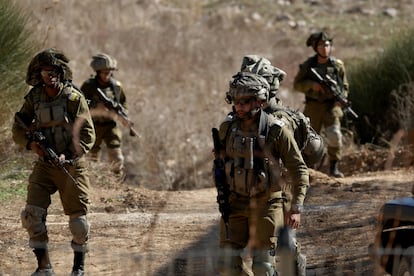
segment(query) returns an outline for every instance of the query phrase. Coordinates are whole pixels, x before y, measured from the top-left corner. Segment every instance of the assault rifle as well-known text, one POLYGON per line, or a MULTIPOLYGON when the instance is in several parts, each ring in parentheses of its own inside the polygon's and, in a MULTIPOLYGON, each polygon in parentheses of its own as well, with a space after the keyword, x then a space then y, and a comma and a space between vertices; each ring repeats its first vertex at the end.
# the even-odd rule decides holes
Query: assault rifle
POLYGON ((139 138, 139 135, 135 129, 133 127, 134 123, 129 119, 125 109, 121 104, 118 104, 108 97, 106 95, 100 88, 97 88, 98 94, 103 102, 105 106, 111 110, 115 111, 122 124, 126 127, 128 127, 130 131, 130 136, 138 136, 139 138))
POLYGON ((329 89, 333 95, 335 99, 336 100, 341 104, 344 110, 344 111, 349 113, 356 119, 359 117, 351 107, 351 104, 343 94, 340 90, 336 81, 331 78, 331 77, 327 75, 326 74, 324 79, 318 72, 317 72, 315 68, 311 68, 312 73, 316 76, 321 84, 329 89))
POLYGON ((214 157, 215 155, 214 164, 214 178, 215 184, 217 191, 217 202, 219 206, 219 210, 225 226, 226 235, 226 239, 229 239, 229 225, 230 207, 229 198, 230 192, 228 186, 226 182, 225 167, 224 159, 220 155, 221 148, 219 139, 218 128, 212 128, 212 134, 214 146, 214 157))
POLYGON ((16 122, 27 132, 27 136, 31 142, 32 141, 37 142, 44 154, 44 159, 53 165, 60 169, 70 178, 72 182, 76 185, 77 183, 76 179, 69 173, 65 166, 67 164, 73 165, 73 160, 60 160, 58 156, 55 152, 51 147, 47 145, 46 137, 44 136, 42 132, 33 130, 28 126, 26 124, 21 117, 20 113, 17 112, 15 115, 16 122))

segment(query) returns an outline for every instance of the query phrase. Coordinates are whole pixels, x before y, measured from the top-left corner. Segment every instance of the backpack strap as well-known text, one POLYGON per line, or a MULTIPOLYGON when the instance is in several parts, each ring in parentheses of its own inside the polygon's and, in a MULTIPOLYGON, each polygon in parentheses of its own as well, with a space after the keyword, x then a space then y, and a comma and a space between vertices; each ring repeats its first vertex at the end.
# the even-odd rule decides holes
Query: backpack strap
POLYGON ((268 115, 262 110, 261 110, 258 129, 258 133, 259 137, 264 137, 265 139, 266 140, 268 136, 269 126, 269 122, 268 115))

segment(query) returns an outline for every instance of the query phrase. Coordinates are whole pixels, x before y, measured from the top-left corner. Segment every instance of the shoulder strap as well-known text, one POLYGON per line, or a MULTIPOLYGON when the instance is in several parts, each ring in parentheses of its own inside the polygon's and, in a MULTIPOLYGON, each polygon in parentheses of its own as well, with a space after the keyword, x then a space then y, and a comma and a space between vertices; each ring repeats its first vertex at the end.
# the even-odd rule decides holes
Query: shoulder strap
POLYGON ((265 139, 267 139, 269 128, 269 121, 268 116, 265 112, 261 110, 259 122, 258 133, 259 137, 265 137, 265 139))

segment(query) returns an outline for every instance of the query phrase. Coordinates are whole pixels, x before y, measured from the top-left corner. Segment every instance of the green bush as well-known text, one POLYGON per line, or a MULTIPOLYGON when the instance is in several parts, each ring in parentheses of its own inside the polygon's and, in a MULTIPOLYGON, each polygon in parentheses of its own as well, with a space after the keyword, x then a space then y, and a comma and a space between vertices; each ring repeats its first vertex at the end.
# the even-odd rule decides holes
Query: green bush
MULTIPOLYGON (((369 60, 364 60, 350 63, 348 67, 348 75, 350 86, 350 99, 355 110, 359 113, 360 117, 355 123, 357 131, 362 143, 371 142, 376 144, 380 144, 390 140, 392 136, 398 129, 402 127, 403 122, 397 121, 402 117, 397 114, 390 114, 391 109, 395 111, 395 99, 395 91, 399 91, 402 86, 411 83, 414 77, 414 29, 410 29, 393 37, 382 53, 378 56, 369 60)), ((401 105, 400 108, 407 108, 401 105)))
MULTIPOLYGON (((17 103, 21 101, 23 95, 25 84, 25 73, 28 62, 33 52, 33 43, 30 39, 30 33, 27 27, 28 15, 14 5, 8 0, 0 0, 0 80, 0 99, 2 103, 0 110, 1 114, 10 114, 16 109, 17 103)), ((0 121, 0 126, 10 122, 11 116, 1 116, 0 121)))
POLYGON ((0 99, 1 103, 0 108, 1 117, 0 118, 0 134, 3 138, 0 144, 1 161, 2 167, 0 171, 0 202, 16 195, 21 195, 25 193, 25 181, 27 178, 28 172, 21 167, 22 160, 11 157, 16 156, 12 151, 11 131, 10 129, 13 116, 22 100, 23 96, 26 91, 25 77, 27 65, 33 53, 33 48, 35 44, 30 39, 30 32, 27 27, 28 15, 14 5, 8 0, 0 0, 0 80, 0 99))

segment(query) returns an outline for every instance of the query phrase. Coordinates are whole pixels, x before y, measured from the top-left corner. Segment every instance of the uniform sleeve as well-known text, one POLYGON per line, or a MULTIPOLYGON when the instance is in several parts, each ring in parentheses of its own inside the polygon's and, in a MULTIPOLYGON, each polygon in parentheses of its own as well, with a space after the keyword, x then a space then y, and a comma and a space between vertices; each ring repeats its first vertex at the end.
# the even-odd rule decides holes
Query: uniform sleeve
POLYGON ((119 88, 119 102, 127 113, 128 110, 127 105, 127 101, 123 86, 122 87, 122 83, 120 81, 116 81, 116 84, 119 88))
POLYGON ((310 76, 310 67, 309 60, 307 60, 299 66, 299 70, 294 79, 293 85, 295 90, 303 93, 308 97, 317 99, 319 93, 313 91, 312 89, 314 82, 309 76, 310 76))
POLYGON ((341 78, 343 85, 343 92, 346 98, 349 94, 349 85, 345 68, 344 62, 341 60, 337 60, 338 68, 338 72, 339 78, 341 78))
POLYGON ((292 191, 293 198, 292 203, 294 205, 303 205, 309 185, 309 175, 308 170, 303 158, 291 131, 285 125, 281 127, 272 127, 269 133, 269 139, 272 139, 274 149, 273 150, 276 156, 278 155, 282 161, 284 165, 288 170, 293 180, 292 191))
MULTIPOLYGON (((28 143, 30 142, 27 135, 27 131, 16 119, 16 114, 15 117, 12 128, 12 137, 14 142, 18 145, 24 148, 28 149, 28 143)), ((25 96, 25 101, 20 110, 18 113, 20 118, 21 118, 26 125, 30 127, 30 125, 34 117, 34 111, 33 104, 29 96, 25 96)))

